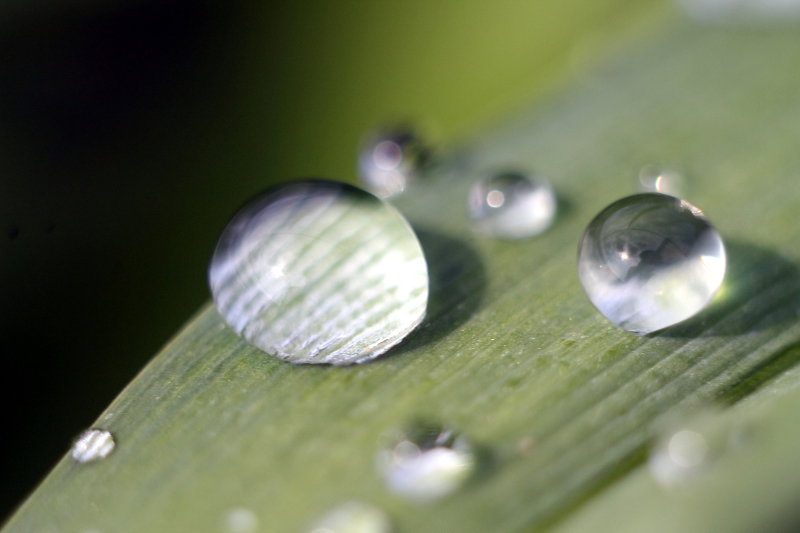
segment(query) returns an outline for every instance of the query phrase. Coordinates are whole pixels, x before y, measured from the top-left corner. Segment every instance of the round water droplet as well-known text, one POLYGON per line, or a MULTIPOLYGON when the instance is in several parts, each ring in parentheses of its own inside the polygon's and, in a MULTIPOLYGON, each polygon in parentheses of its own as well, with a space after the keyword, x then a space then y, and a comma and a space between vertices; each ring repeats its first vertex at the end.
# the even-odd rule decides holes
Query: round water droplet
POLYGON ((86 463, 103 459, 109 455, 115 448, 115 441, 112 434, 108 430, 94 429, 90 429, 83 432, 74 443, 71 449, 70 454, 73 459, 81 463, 86 463))
POLYGON ((639 189, 643 192, 653 192, 665 194, 677 197, 683 197, 685 192, 685 185, 684 180, 680 173, 674 170, 648 165, 640 169, 639 178, 639 189))
POLYGON ((360 150, 358 162, 359 174, 365 187, 378 196, 384 198, 390 197, 403 192, 416 177, 419 169, 427 157, 427 151, 424 145, 413 132, 405 128, 394 128, 378 132, 370 136, 363 141, 360 150))
POLYGON ((469 204, 470 215, 477 230, 486 235, 502 238, 515 239, 533 236, 542 232, 551 225, 556 214, 557 204, 555 195, 549 184, 541 180, 532 180, 522 173, 506 172, 488 177, 475 183, 470 191, 469 204))
POLYGON ((598 214, 587 227, 579 247, 578 270, 581 282, 590 300, 604 316, 614 324, 628 331, 642 335, 673 325, 694 315, 707 305, 722 283, 726 267, 726 256, 722 239, 698 208, 683 200, 662 194, 648 193, 627 197, 613 203, 598 214))
POLYGON ((385 513, 376 507, 357 501, 350 501, 324 515, 311 529, 311 533, 390 533, 392 528, 389 519, 385 513))
POLYGON ((254 346, 293 363, 323 363, 342 365, 364 362, 380 355, 399 342, 420 323, 425 314, 428 295, 427 266, 418 240, 407 222, 391 205, 351 185, 321 180, 307 180, 287 184, 271 189, 248 204, 233 217, 220 238, 209 268, 209 282, 217 309, 228 324, 254 346))
POLYGON ((727 416, 717 408, 706 408, 685 419, 679 424, 675 419, 666 427, 651 450, 648 460, 648 468, 655 479, 664 486, 670 488, 686 483, 709 471, 722 456, 740 447, 747 440, 742 438, 747 428, 742 426, 739 418, 727 416))
POLYGON ((380 452, 377 457, 377 466, 388 488, 396 494, 419 501, 428 501, 440 498, 451 493, 460 487, 474 471, 476 461, 471 447, 466 439, 457 435, 450 430, 428 426, 420 426, 393 440, 393 444, 380 452))

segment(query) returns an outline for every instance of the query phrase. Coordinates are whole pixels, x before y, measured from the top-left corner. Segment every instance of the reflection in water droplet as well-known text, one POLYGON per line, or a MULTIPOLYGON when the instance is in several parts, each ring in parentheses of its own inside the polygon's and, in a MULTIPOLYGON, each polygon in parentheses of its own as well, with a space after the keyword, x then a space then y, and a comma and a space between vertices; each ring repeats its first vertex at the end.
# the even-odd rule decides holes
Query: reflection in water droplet
POLYGON ((451 493, 462 485, 475 470, 475 457, 471 447, 465 438, 458 436, 449 430, 428 426, 419 426, 400 437, 395 437, 392 445, 378 454, 377 465, 389 489, 397 494, 414 500, 425 501, 437 499, 451 493))
POLYGON ((403 192, 416 177, 427 156, 427 151, 424 145, 410 129, 397 127, 377 132, 364 140, 360 148, 358 163, 359 174, 365 187, 378 196, 383 198, 390 197, 403 192))
POLYGON ((549 184, 540 180, 535 181, 520 173, 506 172, 487 177, 475 183, 470 191, 469 204, 470 215, 477 230, 486 235, 502 238, 517 239, 537 235, 549 227, 554 219, 557 207, 556 198, 549 184))
POLYGON ((342 365, 364 362, 382 354, 400 341, 421 322, 425 314, 428 295, 427 265, 418 240, 406 221, 391 205, 357 188, 344 184, 320 180, 308 180, 291 183, 271 189, 248 204, 233 217, 220 238, 209 268, 209 281, 216 307, 229 326, 258 348, 294 363, 323 363, 342 365))
POLYGON ((115 442, 112 434, 108 430, 94 429, 90 429, 83 432, 74 443, 71 449, 70 454, 73 459, 81 463, 85 463, 103 459, 109 455, 115 448, 115 442))
POLYGON ((350 501, 324 515, 311 529, 311 533, 390 533, 392 528, 389 519, 385 513, 376 507, 358 501, 350 501))
POLYGON ((245 508, 233 508, 228 511, 224 517, 223 530, 227 533, 253 533, 258 530, 259 520, 254 512, 245 508))
POLYGON ((795 20, 800 16, 800 0, 676 0, 678 5, 682 8, 687 15, 701 22, 732 22, 736 21, 747 22, 785 22, 795 20))
POLYGON ((578 269, 581 282, 590 300, 606 318, 619 327, 641 335, 673 325, 694 315, 707 305, 722 283, 726 267, 726 256, 722 239, 699 209, 685 201, 663 194, 647 193, 624 198, 610 205, 594 218, 585 231, 579 248, 578 269))
POLYGON ((685 194, 685 185, 683 177, 677 171, 648 165, 641 169, 639 175, 639 187, 642 192, 653 192, 665 194, 677 197, 683 197, 685 194))

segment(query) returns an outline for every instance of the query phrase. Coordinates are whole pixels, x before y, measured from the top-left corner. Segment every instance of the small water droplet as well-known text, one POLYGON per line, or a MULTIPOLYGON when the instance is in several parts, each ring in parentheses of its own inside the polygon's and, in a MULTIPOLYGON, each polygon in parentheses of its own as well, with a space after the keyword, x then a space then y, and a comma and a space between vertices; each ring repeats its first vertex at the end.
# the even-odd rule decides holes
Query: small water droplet
POLYGON ((209 268, 209 282, 216 306, 225 321, 249 342, 264 351, 294 363, 322 363, 342 365, 364 362, 380 355, 399 342, 421 322, 425 314, 428 295, 427 265, 417 237, 403 217, 388 203, 351 185, 321 180, 306 180, 287 184, 271 189, 248 204, 235 215, 221 236, 209 268))
POLYGON ((685 192, 685 184, 682 175, 678 172, 672 169, 662 168, 650 165, 646 165, 640 170, 639 177, 639 189, 643 192, 652 192, 665 194, 676 197, 683 197, 685 192))
POLYGON ((371 505, 356 501, 350 501, 325 514, 311 529, 311 533, 390 533, 392 528, 388 516, 381 510, 371 505))
POLYGON ((717 408, 706 408, 678 423, 674 420, 666 427, 652 449, 648 459, 648 468, 655 479, 662 485, 668 488, 676 487, 703 475, 711 469, 716 461, 731 450, 740 447, 745 441, 743 427, 734 419, 723 415, 717 408))
POLYGON ((249 509, 238 507, 229 510, 224 517, 223 530, 227 533, 253 533, 258 530, 259 522, 257 515, 249 509))
POLYGON ((419 501, 428 501, 440 498, 451 493, 460 487, 474 471, 476 461, 472 448, 467 440, 450 430, 434 426, 419 425, 403 435, 392 439, 393 443, 377 455, 377 465, 388 488, 396 494, 419 501))
POLYGON ((546 230, 552 223, 556 214, 557 204, 555 195, 549 184, 542 180, 534 180, 521 173, 513 172, 504 172, 487 177, 475 183, 470 191, 469 204, 470 215, 477 230, 486 235, 502 238, 516 239, 534 236, 546 230))
POLYGON ((419 170, 428 156, 428 151, 423 143, 411 129, 404 127, 394 127, 379 131, 367 137, 361 144, 358 161, 359 174, 365 187, 379 197, 386 198, 404 192, 411 182, 416 179, 419 170))
POLYGON ((726 268, 726 254, 722 239, 699 209, 684 200, 656 193, 645 193, 624 198, 613 203, 598 214, 587 227, 579 248, 578 269, 581 282, 590 300, 609 321, 625 330, 642 335, 668 327, 695 315, 707 305, 722 284, 726 268))
POLYGON ((89 429, 82 433, 72 446, 70 454, 73 459, 81 463, 86 463, 103 459, 109 455, 114 449, 116 444, 112 434, 109 431, 100 429, 89 429))

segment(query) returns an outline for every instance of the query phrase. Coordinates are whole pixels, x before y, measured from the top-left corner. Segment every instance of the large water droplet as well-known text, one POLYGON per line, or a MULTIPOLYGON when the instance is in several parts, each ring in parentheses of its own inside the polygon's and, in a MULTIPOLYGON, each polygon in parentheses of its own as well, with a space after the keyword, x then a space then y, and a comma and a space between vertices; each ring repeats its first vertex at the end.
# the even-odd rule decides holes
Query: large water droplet
POLYGON ((324 515, 311 529, 311 533, 390 533, 392 528, 388 516, 378 508, 358 501, 350 501, 324 515))
POLYGON ((626 197, 611 204, 593 219, 584 233, 579 249, 578 265, 579 277, 590 300, 606 318, 619 327, 641 335, 673 325, 694 315, 706 306, 722 283, 726 267, 726 256, 722 239, 699 209, 685 201, 666 195, 649 193, 626 197))
POLYGON ((266 352, 295 363, 323 363, 342 365, 364 362, 380 355, 399 342, 420 323, 425 314, 428 295, 427 267, 419 242, 407 222, 391 205, 355 187, 330 181, 306 180, 287 184, 271 189, 248 204, 235 215, 221 236, 209 268, 209 282, 215 303, 224 320, 250 343, 266 352))
POLYGON ((427 149, 414 132, 407 128, 397 127, 376 132, 365 139, 360 148, 358 163, 359 174, 365 187, 376 195, 384 198, 393 196, 403 192, 416 177, 420 168, 427 156, 427 149))
POLYGON ((437 427, 420 425, 403 435, 393 439, 393 444, 380 452, 377 457, 377 465, 389 489, 396 494, 419 501, 428 501, 440 498, 451 493, 461 486, 474 471, 476 461, 472 448, 467 440, 450 430, 437 427))
POLYGON ((505 172, 485 178, 475 183, 470 191, 469 204, 470 215, 477 230, 487 235, 496 237, 514 239, 529 237, 541 233, 551 225, 555 216, 557 203, 555 195, 549 184, 541 180, 533 180, 523 174, 514 172, 505 172))
POLYGON ((83 432, 74 443, 71 449, 70 454, 73 459, 81 463, 86 463, 103 459, 109 455, 114 449, 116 444, 112 434, 109 431, 100 429, 90 429, 83 432))

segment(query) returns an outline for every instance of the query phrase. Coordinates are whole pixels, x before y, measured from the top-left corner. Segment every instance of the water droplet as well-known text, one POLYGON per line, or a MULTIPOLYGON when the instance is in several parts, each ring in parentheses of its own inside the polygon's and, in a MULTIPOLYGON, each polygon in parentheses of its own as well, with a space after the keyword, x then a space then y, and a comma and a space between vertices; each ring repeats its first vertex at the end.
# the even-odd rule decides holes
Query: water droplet
POLYGON ((668 425, 652 449, 648 459, 648 468, 655 479, 664 486, 670 488, 686 483, 708 472, 723 455, 741 446, 746 442, 744 428, 736 418, 727 417, 716 408, 706 408, 678 423, 674 420, 668 425))
POLYGON ((440 498, 451 493, 461 486, 475 470, 475 457, 469 442, 452 431, 438 427, 420 425, 400 437, 394 437, 392 445, 380 452, 377 457, 377 465, 389 489, 396 494, 419 501, 428 501, 440 498))
POLYGON ((108 456, 115 449, 115 441, 112 434, 108 430, 94 429, 89 429, 82 433, 72 446, 70 454, 73 459, 81 463, 86 463, 102 459, 108 456))
POLYGON ((385 513, 376 507, 357 501, 350 501, 331 511, 321 518, 311 529, 311 533, 390 533, 392 528, 389 519, 385 513))
POLYGON ((271 189, 248 204, 235 215, 221 236, 209 268, 209 282, 216 306, 225 321, 249 342, 266 352, 295 363, 323 363, 342 365, 364 362, 380 355, 399 342, 420 323, 425 314, 428 295, 428 279, 425 258, 416 236, 404 218, 388 203, 350 185, 320 180, 307 180, 287 184, 271 189))
POLYGON ((259 522, 258 518, 254 512, 245 508, 233 508, 228 511, 224 517, 223 530, 227 533, 253 533, 258 530, 259 522))
POLYGON ((578 266, 580 280, 590 300, 604 316, 614 324, 628 331, 641 335, 668 327, 695 315, 707 305, 722 283, 726 267, 726 255, 721 237, 698 208, 681 199, 655 193, 646 193, 627 197, 613 203, 598 214, 587 227, 579 247, 578 266))
POLYGON ((685 187, 684 180, 681 174, 674 170, 648 165, 640 169, 639 178, 639 187, 642 192, 653 192, 665 194, 677 197, 683 197, 685 192, 685 187))
POLYGON ((384 198, 390 197, 403 192, 417 176, 419 169, 424 163, 428 155, 427 149, 414 132, 407 128, 397 127, 376 132, 365 139, 360 148, 358 163, 359 174, 366 188, 378 196, 384 198))
POLYGON ((549 184, 541 180, 533 180, 522 173, 504 172, 480 180, 474 184, 470 192, 469 203, 470 215, 477 230, 486 235, 502 238, 515 239, 533 236, 542 232, 551 225, 555 216, 557 205, 555 194, 549 184))

